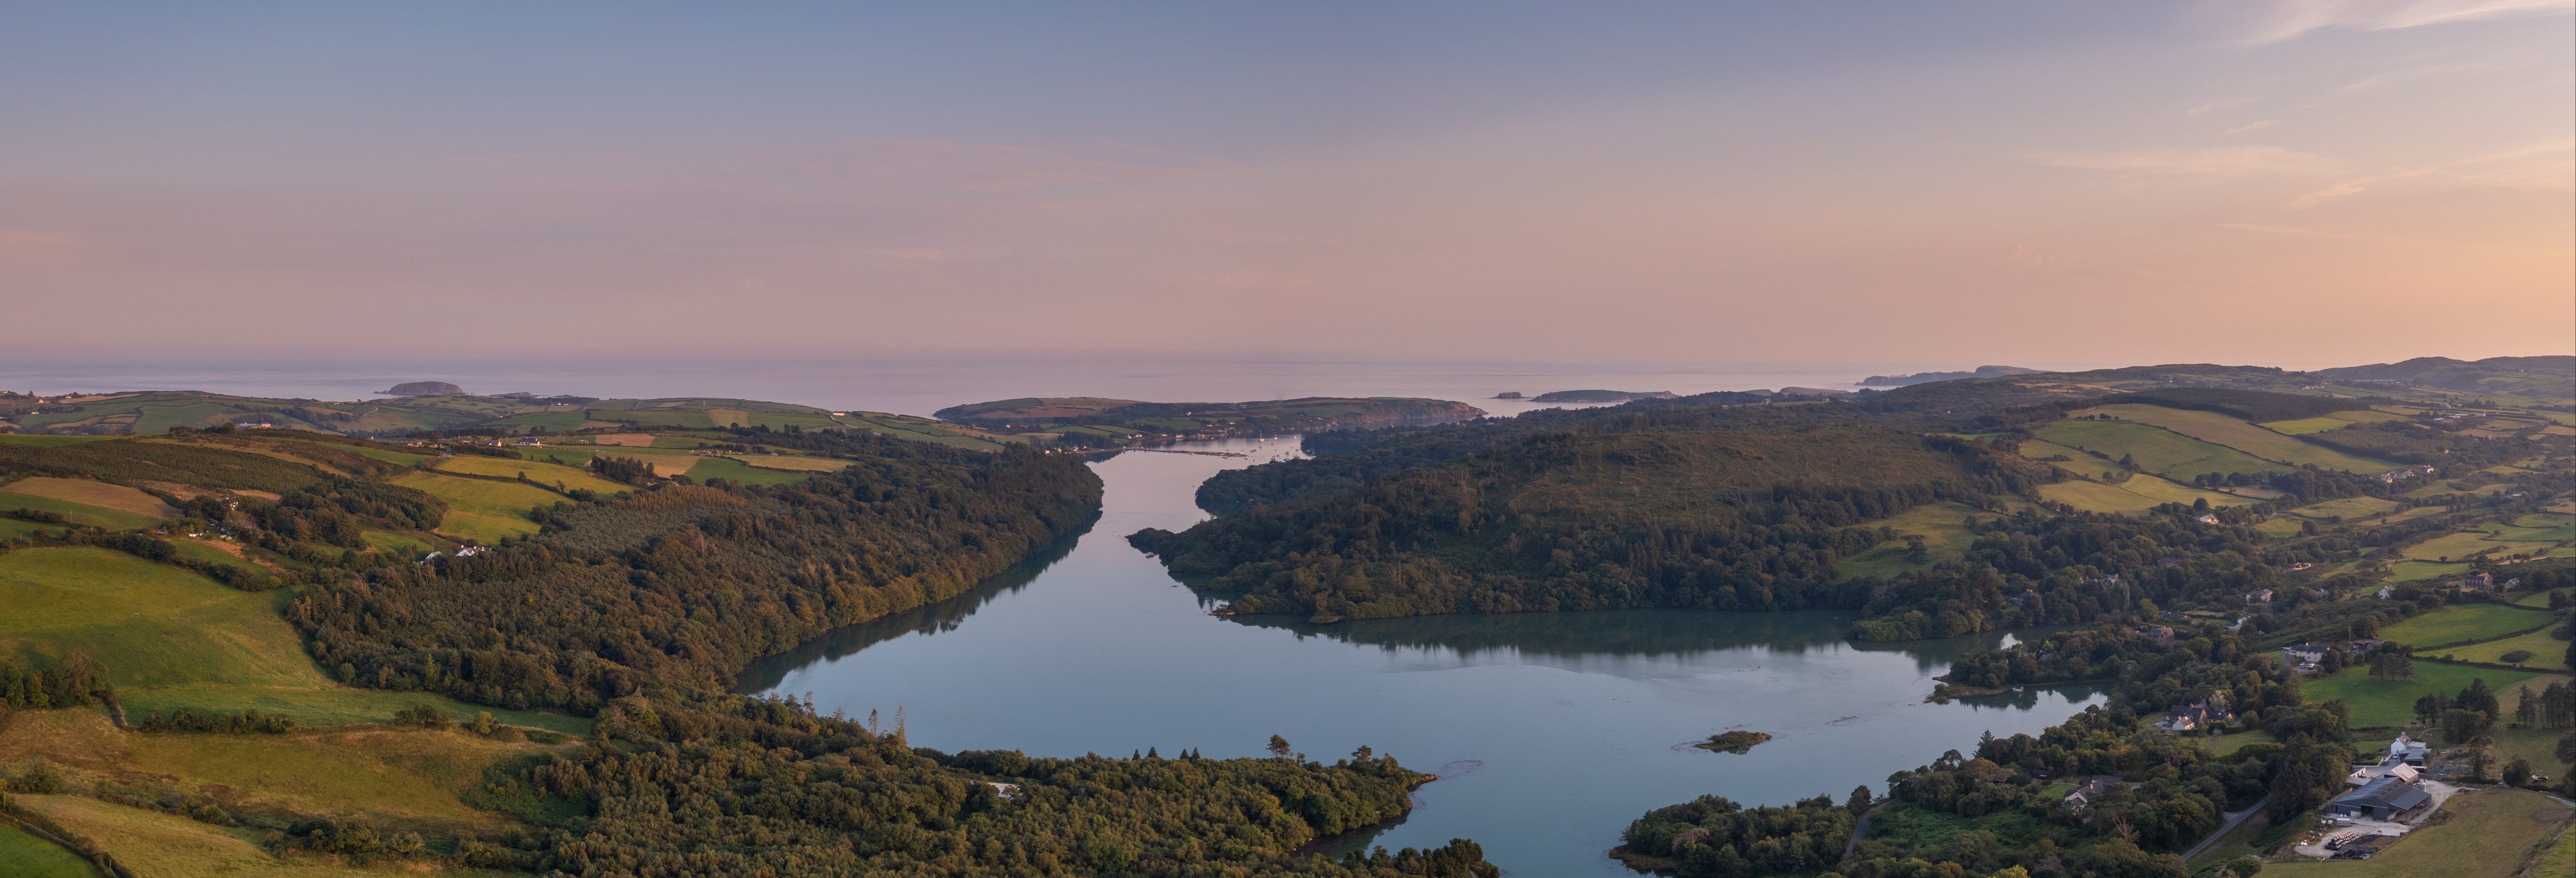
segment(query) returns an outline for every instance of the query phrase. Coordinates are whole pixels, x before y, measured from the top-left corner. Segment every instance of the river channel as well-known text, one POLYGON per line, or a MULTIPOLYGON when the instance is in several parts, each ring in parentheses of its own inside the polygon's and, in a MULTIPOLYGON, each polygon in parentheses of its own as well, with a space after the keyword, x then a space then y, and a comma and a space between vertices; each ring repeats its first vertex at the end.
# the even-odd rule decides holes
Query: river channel
POLYGON ((741 690, 811 695, 819 708, 892 719, 900 708, 913 743, 945 750, 1018 749, 1039 756, 1198 748, 1210 757, 1256 756, 1274 733, 1326 763, 1364 745, 1442 778, 1421 788, 1409 818, 1350 844, 1420 847, 1471 837, 1508 873, 1523 876, 1633 875, 1605 855, 1627 823, 1648 809, 1714 793, 1748 804, 1779 804, 1824 792, 1840 800, 1860 783, 1880 791, 1889 773, 1927 763, 1949 749, 1971 750, 1980 733, 2035 732, 2100 699, 2090 690, 2062 690, 1935 706, 1921 700, 1958 652, 2010 642, 2012 634, 1865 647, 1842 639, 1851 612, 1735 613, 1665 610, 1434 617, 1312 625, 1299 618, 1212 618, 1215 601, 1181 587, 1123 537, 1146 526, 1178 530, 1207 516, 1192 503, 1194 488, 1214 472, 1298 454, 1294 437, 1176 446, 1243 457, 1128 451, 1093 463, 1106 484, 1103 518, 1084 535, 954 600, 835 632, 752 667, 741 690), (1778 736, 1744 755, 1711 753, 1686 744, 1737 727, 1778 736))

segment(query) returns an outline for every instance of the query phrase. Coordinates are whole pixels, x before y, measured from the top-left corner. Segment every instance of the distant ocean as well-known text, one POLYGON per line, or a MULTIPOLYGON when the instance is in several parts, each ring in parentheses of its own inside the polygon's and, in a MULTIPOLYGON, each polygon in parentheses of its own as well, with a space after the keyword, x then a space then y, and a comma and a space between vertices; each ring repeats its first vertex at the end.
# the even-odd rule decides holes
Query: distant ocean
POLYGON ((1543 406, 1491 398, 1505 391, 1532 396, 1559 390, 1669 391, 1678 394, 1791 387, 1853 389, 1866 376, 1975 367, 1973 363, 1895 364, 1603 364, 1475 362, 1390 362, 1110 357, 1106 358, 949 357, 746 359, 611 358, 429 362, 262 362, 0 363, 0 390, 53 394, 73 391, 196 390, 251 396, 347 401, 381 398, 373 393, 406 381, 448 381, 476 394, 526 392, 609 398, 699 396, 755 399, 855 410, 922 415, 955 404, 1029 396, 1097 396, 1171 402, 1226 402, 1318 396, 1406 396, 1464 401, 1502 416, 1543 406))

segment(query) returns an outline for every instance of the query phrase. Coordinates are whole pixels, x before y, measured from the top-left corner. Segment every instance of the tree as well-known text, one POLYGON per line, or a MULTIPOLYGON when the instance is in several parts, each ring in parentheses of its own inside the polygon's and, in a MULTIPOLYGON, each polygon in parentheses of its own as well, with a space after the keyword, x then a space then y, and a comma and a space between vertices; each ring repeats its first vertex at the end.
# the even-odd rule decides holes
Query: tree
POLYGON ((2403 680, 2412 679, 2415 675, 2411 660, 2406 656, 2394 650, 2379 650, 2372 653, 2369 668, 2370 676, 2391 680, 2403 680))
POLYGON ((1270 737, 1266 748, 1273 757, 1286 758, 1292 751, 1292 747, 1284 737, 1275 734, 1270 737))
POLYGON ((2499 660, 2505 663, 2520 666, 2534 657, 2533 652, 2517 649, 2506 653, 2500 656, 2499 660))
POLYGON ((2479 711, 2456 707, 2443 713, 2442 722, 2445 742, 2456 745, 2470 745, 2488 738, 2491 734, 2492 722, 2490 715, 2479 711))
POLYGON ((2424 695, 2414 704, 2414 712, 2419 721, 2429 726, 2439 723, 2445 711, 2451 709, 2452 703, 2449 697, 2439 692, 2424 695))
POLYGON ((1852 792, 1845 808, 1855 815, 1861 815, 1870 809, 1873 798, 1867 785, 1856 786, 1852 792))
POLYGON ((2254 878, 2263 870, 2263 862, 2251 856, 2241 856, 2227 862, 2223 867, 2226 872, 2234 878, 2254 878))
POLYGON ((2572 731, 2562 736, 2555 746, 2554 755, 2563 763, 2576 764, 2576 731, 2572 731))
POLYGON ((2524 727, 2537 727, 2540 717, 2540 697, 2536 696, 2527 688, 2516 688, 2517 702, 2514 714, 2514 723, 2524 727))
POLYGON ((2469 686, 2464 688, 2454 700, 2454 706, 2460 709, 2476 711, 2484 714, 2491 719, 2502 715, 2499 700, 2483 678, 2475 678, 2469 686))
POLYGON ((2527 786, 2534 772, 2533 767, 2525 757, 2516 756, 2505 765, 2503 779, 2505 783, 2517 787, 2527 786))

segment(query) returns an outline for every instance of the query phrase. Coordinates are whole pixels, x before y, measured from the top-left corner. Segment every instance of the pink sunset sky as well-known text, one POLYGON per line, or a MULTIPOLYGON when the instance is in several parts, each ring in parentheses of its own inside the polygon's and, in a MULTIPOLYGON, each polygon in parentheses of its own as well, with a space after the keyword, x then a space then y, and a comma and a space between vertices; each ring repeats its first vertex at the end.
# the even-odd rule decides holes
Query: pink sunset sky
POLYGON ((20 353, 76 359, 243 349, 330 353, 1194 353, 1681 361, 2244 362, 2296 366, 2576 352, 2576 43, 2566 0, 2203 3, 1395 4, 860 4, 17 5, 0 42, 0 294, 20 353))

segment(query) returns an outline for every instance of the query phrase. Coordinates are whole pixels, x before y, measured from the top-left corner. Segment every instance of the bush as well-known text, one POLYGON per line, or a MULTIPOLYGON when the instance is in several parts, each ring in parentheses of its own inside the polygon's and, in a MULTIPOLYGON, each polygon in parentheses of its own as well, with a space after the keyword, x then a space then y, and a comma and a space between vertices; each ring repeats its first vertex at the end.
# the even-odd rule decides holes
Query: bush
POLYGON ((446 729, 453 724, 452 718, 443 710, 431 704, 420 703, 395 713, 394 720, 396 724, 414 726, 429 729, 446 729))

